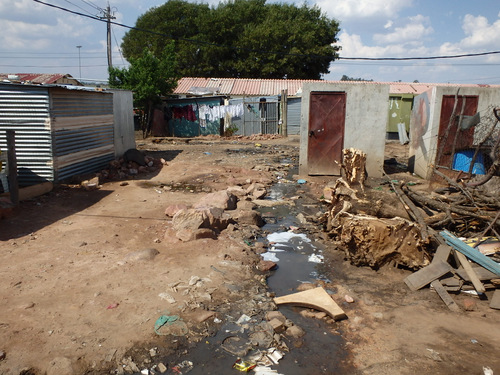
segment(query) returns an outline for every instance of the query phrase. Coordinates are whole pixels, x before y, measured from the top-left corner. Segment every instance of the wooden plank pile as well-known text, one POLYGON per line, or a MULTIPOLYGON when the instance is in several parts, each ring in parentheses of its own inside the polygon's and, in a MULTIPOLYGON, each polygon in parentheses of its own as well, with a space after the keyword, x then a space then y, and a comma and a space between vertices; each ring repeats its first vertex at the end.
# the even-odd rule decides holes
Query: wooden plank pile
POLYGON ((447 231, 443 231, 439 233, 446 243, 439 246, 430 265, 423 268, 405 278, 405 282, 411 290, 418 290, 429 284, 435 290, 446 305, 452 311, 460 313, 461 309, 448 292, 458 293, 462 291, 472 291, 482 299, 488 301, 490 308, 500 309, 500 264, 484 255, 477 249, 468 245, 447 231))

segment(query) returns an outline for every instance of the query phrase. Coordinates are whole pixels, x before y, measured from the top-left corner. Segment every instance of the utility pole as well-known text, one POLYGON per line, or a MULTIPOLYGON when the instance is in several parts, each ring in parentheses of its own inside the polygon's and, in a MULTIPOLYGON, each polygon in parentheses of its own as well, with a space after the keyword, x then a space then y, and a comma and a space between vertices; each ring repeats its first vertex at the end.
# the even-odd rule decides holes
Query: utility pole
POLYGON ((79 78, 81 81, 81 62, 80 51, 82 46, 80 45, 76 46, 76 47, 78 50, 79 67, 79 78))
POLYGON ((112 67, 112 60, 111 39, 111 20, 113 19, 117 19, 111 13, 111 9, 109 3, 106 9, 100 11, 104 12, 103 13, 103 16, 98 17, 101 19, 106 19, 107 21, 107 51, 108 69, 112 67))

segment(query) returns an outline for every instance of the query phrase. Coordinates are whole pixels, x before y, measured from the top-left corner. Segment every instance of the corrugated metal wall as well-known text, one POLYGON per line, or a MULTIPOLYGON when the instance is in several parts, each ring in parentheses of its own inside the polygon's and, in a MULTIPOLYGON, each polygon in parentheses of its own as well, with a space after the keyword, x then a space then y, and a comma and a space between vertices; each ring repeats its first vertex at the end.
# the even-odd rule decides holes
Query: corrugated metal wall
POLYGON ((55 87, 50 89, 51 107, 51 126, 53 133, 53 149, 55 176, 57 181, 76 175, 94 172, 106 166, 108 162, 114 159, 114 134, 113 97, 112 93, 71 90, 55 87))
POLYGON ((287 129, 288 135, 300 135, 300 128, 301 106, 301 98, 288 98, 287 109, 287 129))
POLYGON ((11 129, 16 131, 16 151, 18 170, 18 179, 20 186, 27 186, 46 181, 58 181, 75 175, 95 172, 106 166, 108 162, 114 159, 114 136, 113 95, 108 93, 69 89, 55 86, 40 87, 26 85, 0 84, 0 149, 5 150, 7 146, 5 131, 11 129))
POLYGON ((16 151, 18 170, 18 179, 20 186, 27 186, 46 181, 52 181, 54 177, 52 162, 52 139, 49 124, 49 95, 48 88, 41 88, 30 86, 0 84, 0 149, 6 150, 6 130, 15 130, 16 151))

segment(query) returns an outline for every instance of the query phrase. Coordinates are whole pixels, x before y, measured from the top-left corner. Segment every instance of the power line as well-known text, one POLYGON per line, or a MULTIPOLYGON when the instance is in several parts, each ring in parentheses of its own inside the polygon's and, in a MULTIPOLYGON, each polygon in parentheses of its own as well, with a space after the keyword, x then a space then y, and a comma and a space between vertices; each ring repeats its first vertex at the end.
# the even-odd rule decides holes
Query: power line
MULTIPOLYGON (((223 47, 238 50, 243 50, 251 52, 256 52, 268 54, 275 54, 287 56, 310 57, 324 57, 324 56, 308 54, 301 54, 282 52, 265 51, 225 45, 179 37, 175 37, 171 35, 127 25, 112 21, 108 18, 106 19, 102 19, 98 17, 85 14, 78 12, 39 0, 32 0, 38 3, 80 16, 103 22, 130 29, 148 33, 155 35, 162 36, 175 40, 179 40, 197 44, 218 47, 223 47)), ((489 51, 489 52, 461 54, 453 55, 419 57, 382 57, 378 58, 366 57, 345 57, 339 56, 337 60, 350 60, 373 61, 399 61, 422 60, 453 59, 467 57, 474 57, 500 54, 500 51, 489 51)))

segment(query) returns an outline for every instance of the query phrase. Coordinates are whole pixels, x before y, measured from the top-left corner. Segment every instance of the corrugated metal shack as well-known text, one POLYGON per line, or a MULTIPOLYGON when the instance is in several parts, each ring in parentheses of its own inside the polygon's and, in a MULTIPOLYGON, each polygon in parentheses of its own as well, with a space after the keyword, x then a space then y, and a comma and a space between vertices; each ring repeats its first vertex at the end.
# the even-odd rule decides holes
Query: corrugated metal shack
POLYGON ((80 88, 73 88, 58 86, 42 86, 0 83, 0 149, 6 150, 6 130, 11 129, 15 131, 19 186, 27 186, 47 181, 57 182, 75 175, 94 172, 105 166, 115 157, 114 136, 113 94, 80 88))

